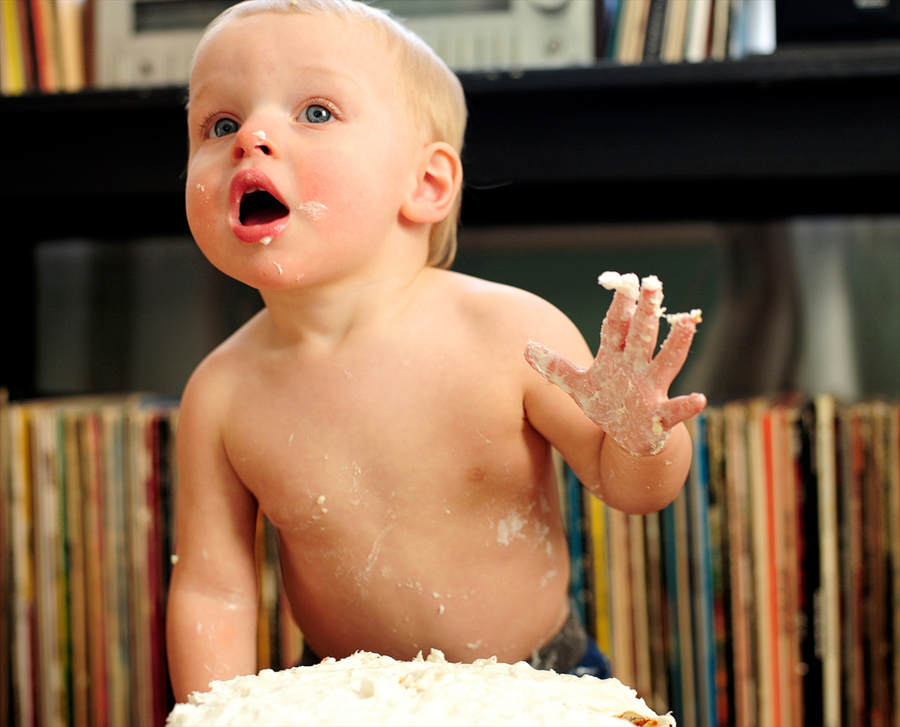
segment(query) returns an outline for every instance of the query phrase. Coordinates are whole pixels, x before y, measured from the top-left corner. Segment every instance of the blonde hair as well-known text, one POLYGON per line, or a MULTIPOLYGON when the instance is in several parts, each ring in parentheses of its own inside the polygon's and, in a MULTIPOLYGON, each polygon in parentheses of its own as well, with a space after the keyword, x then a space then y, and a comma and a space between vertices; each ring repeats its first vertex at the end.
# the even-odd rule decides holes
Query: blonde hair
MULTIPOLYGON (((301 14, 328 15, 365 22, 382 36, 399 69, 401 87, 416 121, 431 137, 427 143, 439 141, 448 143, 461 155, 467 119, 467 110, 463 90, 458 78, 426 43, 386 11, 373 7, 359 0, 246 0, 228 8, 209 24, 201 37, 198 50, 206 38, 230 21, 253 14, 297 12, 301 14)), ((457 230, 462 195, 460 190, 447 217, 432 226, 427 264, 434 267, 447 268, 453 263, 457 248, 457 230)))

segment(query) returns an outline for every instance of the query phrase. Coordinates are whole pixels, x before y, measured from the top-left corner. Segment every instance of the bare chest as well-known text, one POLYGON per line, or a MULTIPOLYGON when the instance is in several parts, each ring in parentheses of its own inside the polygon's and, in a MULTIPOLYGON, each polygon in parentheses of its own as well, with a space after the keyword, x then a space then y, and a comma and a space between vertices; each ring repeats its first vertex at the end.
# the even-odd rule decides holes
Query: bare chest
POLYGON ((506 507, 513 500, 533 494, 535 450, 546 446, 524 420, 521 392, 509 377, 468 372, 463 360, 439 360, 428 363, 401 360, 377 366, 341 366, 269 376, 247 383, 247 391, 235 398, 225 439, 231 465, 281 532, 312 537, 328 523, 371 522, 374 529, 399 518, 439 519, 447 513, 506 507))

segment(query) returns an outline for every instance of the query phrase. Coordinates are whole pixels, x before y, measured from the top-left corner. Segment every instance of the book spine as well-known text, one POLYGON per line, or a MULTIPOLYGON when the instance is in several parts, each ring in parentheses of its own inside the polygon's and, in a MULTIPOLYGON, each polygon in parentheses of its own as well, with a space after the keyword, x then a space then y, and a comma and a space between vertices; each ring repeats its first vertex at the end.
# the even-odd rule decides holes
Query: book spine
POLYGON ((634 668, 634 680, 632 686, 642 698, 649 699, 653 693, 650 648, 650 629, 648 603, 646 564, 646 551, 644 517, 640 515, 628 515, 629 553, 631 561, 631 599, 633 632, 634 668))
POLYGON ((582 486, 573 472, 566 466, 565 473, 565 488, 568 544, 570 561, 570 578, 569 593, 571 600, 582 623, 586 623, 584 567, 583 556, 583 545, 584 541, 582 507, 582 486))
POLYGON ((660 513, 650 513, 644 516, 644 532, 646 544, 647 614, 650 626, 649 653, 652 684, 652 707, 658 714, 669 711, 669 690, 666 642, 670 638, 665 607, 665 588, 663 566, 663 549, 660 513))
POLYGON ((676 536, 675 565, 677 573, 678 590, 675 595, 676 609, 676 627, 680 634, 680 667, 682 692, 683 724, 699 724, 698 708, 700 704, 696 676, 696 640, 695 625, 693 620, 691 572, 691 549, 689 503, 690 489, 685 487, 674 502, 674 520, 676 536))
POLYGON ((798 516, 802 523, 799 532, 802 536, 798 540, 798 558, 801 564, 802 581, 799 591, 799 608, 801 616, 799 627, 800 648, 803 667, 802 695, 804 724, 822 725, 822 681, 823 677, 822 654, 819 647, 818 608, 821 590, 820 542, 818 535, 819 508, 816 439, 816 415, 814 406, 810 401, 802 408, 799 419, 801 486, 800 494, 801 500, 798 516))
POLYGON ((889 530, 888 541, 891 545, 891 602, 893 645, 892 652, 893 656, 891 689, 893 700, 893 724, 900 727, 900 404, 892 403, 887 408, 887 438, 886 453, 889 488, 888 493, 887 519, 889 530))
POLYGON ((27 415, 24 405, 11 404, 8 411, 12 461, 9 487, 10 513, 11 570, 13 589, 11 609, 13 622, 11 628, 12 654, 12 700, 13 714, 17 724, 35 724, 37 720, 36 701, 35 665, 36 621, 35 609, 31 477, 27 415))
POLYGON ((725 406, 726 428, 726 439, 728 450, 726 465, 726 490, 728 498, 729 552, 732 592, 732 624, 735 684, 735 702, 734 711, 736 724, 752 724, 757 722, 756 660, 753 646, 756 642, 756 632, 753 614, 753 551, 751 547, 747 449, 747 411, 743 404, 736 403, 725 406))
POLYGON ((830 396, 821 395, 816 398, 816 443, 819 507, 819 525, 821 584, 819 618, 820 630, 819 647, 823 657, 823 724, 827 727, 837 727, 842 724, 841 705, 841 670, 838 532, 837 521, 837 477, 835 455, 835 402, 830 396))
POLYGON ((607 509, 604 503, 589 493, 587 497, 589 513, 593 577, 593 586, 594 622, 593 635, 601 652, 607 655, 612 653, 610 586, 609 553, 607 518, 607 509))
POLYGON ((706 417, 702 413, 692 419, 693 463, 688 485, 690 489, 690 523, 692 563, 692 581, 694 597, 694 618, 697 685, 699 724, 714 727, 716 723, 716 664, 713 627, 713 594, 710 528, 709 523, 709 478, 706 417))
POLYGON ((10 436, 8 392, 4 387, 0 387, 0 644, 3 644, 3 652, 0 656, 0 720, 11 723, 13 718, 12 705, 12 649, 13 645, 11 629, 13 620, 12 548, 10 521, 11 500, 9 494, 12 475, 11 438, 10 436))
POLYGON ((711 577, 714 641, 716 664, 715 688, 716 706, 716 721, 720 726, 733 724, 734 694, 734 658, 731 610, 731 570, 729 557, 728 500, 726 488, 726 449, 724 412, 719 408, 711 408, 706 411, 709 484, 709 505, 708 512, 710 536, 711 577))
POLYGON ((631 562, 629 552, 628 516, 612 507, 608 509, 610 580, 611 584, 612 642, 611 654, 613 675, 626 684, 633 683, 635 670, 634 659, 634 626, 632 618, 631 595, 631 562))

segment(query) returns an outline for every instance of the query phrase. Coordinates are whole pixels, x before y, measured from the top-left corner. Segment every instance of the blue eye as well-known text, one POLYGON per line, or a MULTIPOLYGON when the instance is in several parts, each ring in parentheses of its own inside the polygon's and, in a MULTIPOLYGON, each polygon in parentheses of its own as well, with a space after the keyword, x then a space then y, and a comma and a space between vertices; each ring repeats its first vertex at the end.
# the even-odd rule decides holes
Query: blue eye
POLYGON ((307 121, 311 123, 326 123, 332 119, 332 112, 325 107, 317 104, 313 104, 306 108, 304 113, 307 121))
POLYGON ((210 138, 216 138, 236 133, 240 127, 239 123, 229 118, 222 118, 217 120, 211 128, 209 134, 210 138))

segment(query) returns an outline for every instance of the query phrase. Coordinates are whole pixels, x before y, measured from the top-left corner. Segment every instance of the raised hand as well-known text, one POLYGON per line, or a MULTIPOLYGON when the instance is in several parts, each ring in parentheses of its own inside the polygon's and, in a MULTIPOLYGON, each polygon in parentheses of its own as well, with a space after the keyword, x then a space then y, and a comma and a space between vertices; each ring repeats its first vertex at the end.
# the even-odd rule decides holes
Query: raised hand
POLYGON ((666 316, 671 329, 658 354, 654 357, 658 337, 663 297, 661 282, 654 276, 644 277, 639 286, 637 275, 606 272, 599 277, 601 285, 616 292, 602 326, 599 352, 590 368, 581 368, 539 343, 529 342, 525 350, 525 358, 538 373, 570 395, 587 415, 622 447, 636 455, 655 454, 663 448, 673 426, 699 412, 706 406, 706 397, 700 393, 668 399, 668 388, 684 364, 700 319, 700 310, 666 316))

